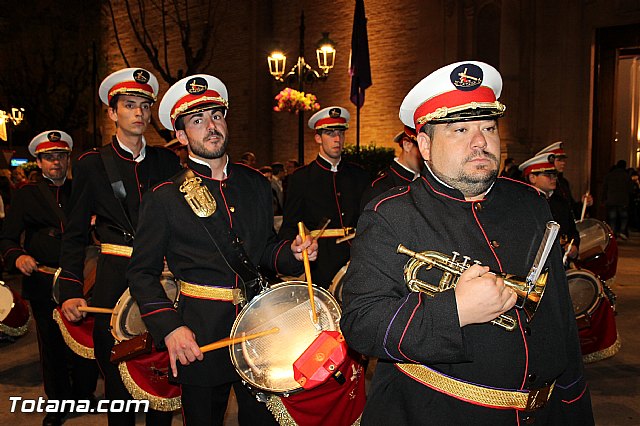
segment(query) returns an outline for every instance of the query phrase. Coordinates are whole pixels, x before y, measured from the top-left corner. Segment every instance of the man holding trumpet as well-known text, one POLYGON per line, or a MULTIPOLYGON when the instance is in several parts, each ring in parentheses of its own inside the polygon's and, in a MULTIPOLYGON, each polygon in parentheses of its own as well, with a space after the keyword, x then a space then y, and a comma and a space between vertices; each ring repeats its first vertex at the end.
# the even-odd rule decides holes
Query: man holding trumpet
POLYGON ((589 393, 584 379, 576 326, 558 244, 544 232, 552 218, 547 203, 534 189, 507 179, 498 178, 500 143, 497 119, 504 115, 505 107, 499 100, 503 82, 497 70, 486 63, 467 61, 449 65, 430 74, 411 90, 402 103, 399 116, 405 125, 416 128, 418 145, 425 162, 419 178, 406 186, 392 189, 370 202, 361 217, 352 250, 351 264, 344 279, 342 329, 348 345, 359 352, 379 358, 361 424, 438 425, 593 424, 589 393), (451 288, 433 292, 409 290, 404 267, 410 257, 398 252, 401 244, 417 252, 434 251, 446 256, 435 268, 428 265, 416 271, 417 279, 433 284, 449 283, 451 288), (502 274, 534 277, 548 267, 547 287, 527 278, 524 291, 538 313, 515 308, 523 303, 502 274), (547 261, 539 257, 542 240, 553 244, 547 261))

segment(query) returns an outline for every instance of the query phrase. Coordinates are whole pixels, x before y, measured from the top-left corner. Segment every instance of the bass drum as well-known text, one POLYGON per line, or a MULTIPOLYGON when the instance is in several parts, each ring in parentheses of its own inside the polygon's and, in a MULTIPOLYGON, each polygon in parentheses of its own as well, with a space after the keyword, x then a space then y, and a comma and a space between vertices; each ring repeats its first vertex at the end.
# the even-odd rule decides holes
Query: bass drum
POLYGON ((604 294, 603 287, 601 282, 596 275, 587 270, 580 270, 575 269, 567 271, 567 277, 569 290, 572 301, 575 316, 578 321, 583 317, 592 315, 596 310, 602 301, 604 294))
POLYGON ((0 281, 0 332, 12 337, 18 337, 24 335, 27 331, 30 318, 30 312, 26 301, 15 292, 2 281, 0 281))
POLYGON ((617 267, 618 253, 617 242, 609 225, 604 222, 591 218, 587 218, 576 223, 576 227, 580 234, 580 239, 579 254, 576 263, 580 268, 587 269, 597 275, 603 280, 609 280, 615 276, 617 267))
POLYGON ((279 328, 279 332, 229 346, 232 363, 241 377, 251 388, 274 394, 285 395, 301 391, 301 385, 294 379, 293 364, 307 349, 322 331, 338 331, 341 311, 337 302, 328 291, 314 286, 314 303, 319 323, 314 325, 307 283, 294 281, 276 284, 252 299, 250 303, 244 307, 234 322, 231 332, 231 339, 279 328))
MULTIPOLYGON (((128 287, 119 299, 113 311, 110 323, 111 332, 115 339, 119 342, 130 339, 136 336, 143 334, 147 329, 142 319, 138 305, 131 295, 128 287)), ((175 303, 179 293, 177 284, 172 274, 163 273, 160 280, 163 287, 168 298, 175 303)))
POLYGON ((340 269, 335 275, 329 288, 329 292, 333 295, 340 305, 342 306, 342 290, 343 284, 342 280, 346 273, 350 264, 350 260, 342 267, 340 269))

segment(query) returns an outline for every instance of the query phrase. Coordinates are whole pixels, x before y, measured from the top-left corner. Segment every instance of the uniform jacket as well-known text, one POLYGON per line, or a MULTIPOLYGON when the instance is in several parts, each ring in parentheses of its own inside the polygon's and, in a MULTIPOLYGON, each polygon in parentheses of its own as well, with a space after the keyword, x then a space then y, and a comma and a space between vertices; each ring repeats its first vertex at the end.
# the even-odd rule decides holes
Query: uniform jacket
MULTIPOLYGON (((428 298, 427 294, 410 292, 405 284, 403 268, 409 257, 395 252, 399 243, 417 252, 433 250, 449 255, 454 251, 490 266, 492 270, 526 276, 537 252, 547 221, 552 219, 547 202, 530 187, 499 177, 483 200, 467 203, 461 193, 438 182, 426 168, 422 176, 407 186, 393 189, 371 203, 360 218, 350 266, 344 278, 342 330, 350 347, 364 354, 379 358, 361 424, 428 425, 516 425, 520 414, 522 422, 528 415, 512 410, 499 410, 472 404, 435 391, 407 376, 395 367, 396 362, 422 363, 450 376, 476 384, 507 389, 538 388, 556 379, 556 386, 548 405, 530 415, 535 424, 568 425, 593 425, 589 395, 584 378, 575 320, 569 296, 559 245, 555 244, 547 263, 550 273, 544 296, 531 323, 526 323, 522 312, 508 311, 520 319, 519 328, 510 332, 489 323, 460 327, 454 291, 449 290, 428 298)), ((434 269, 420 272, 424 280, 437 284, 443 272, 434 269)))
POLYGON ((572 240, 575 247, 579 247, 580 243, 580 235, 575 224, 575 219, 571 207, 570 202, 557 192, 555 190, 548 199, 552 215, 555 221, 560 224, 560 230, 559 235, 561 239, 565 240, 567 244, 572 240))
MULTIPOLYGON (((133 161, 132 154, 122 149, 114 136, 110 146, 115 152, 114 158, 127 194, 123 209, 114 194, 99 151, 92 150, 80 156, 74 167, 74 181, 71 197, 72 208, 63 237, 60 265, 63 269, 61 276, 61 300, 82 297, 82 289, 85 248, 90 242, 90 224, 92 215, 96 215, 96 232, 99 242, 131 246, 137 223, 142 195, 149 189, 172 176, 180 170, 178 157, 168 149, 158 147, 146 146, 145 158, 139 162, 133 161)), ((101 255, 98 261, 92 304, 99 307, 113 308, 127 287, 125 277, 128 258, 109 255, 101 255)))
MULTIPOLYGON (((163 346, 165 336, 178 327, 186 325, 193 331, 200 346, 228 337, 239 308, 230 302, 181 296, 176 310, 159 285, 159 277, 163 268, 163 256, 175 278, 195 284, 234 288, 239 285, 239 279, 226 263, 208 235, 201 221, 190 208, 175 182, 171 181, 158 186, 144 198, 131 264, 127 276, 132 294, 139 304, 145 322, 157 346, 163 346)), ((287 242, 277 240, 273 227, 272 196, 270 182, 257 171, 245 165, 230 163, 227 167, 227 177, 222 180, 213 180, 208 166, 193 162, 190 158, 188 165, 207 187, 218 204, 214 215, 222 215, 243 243, 243 247, 250 260, 255 265, 291 275, 302 273, 302 264, 295 259, 287 242)), ((204 354, 204 361, 197 361, 188 366, 179 366, 178 382, 207 386, 240 380, 231 363, 228 350, 223 349, 204 354)), ((224 244, 217 235, 216 244, 224 244)))
MULTIPOLYGON (((289 177, 282 224, 279 234, 281 238, 291 240, 298 234, 298 222, 302 221, 309 230, 319 229, 323 218, 331 219, 328 228, 355 227, 359 216, 361 196, 369 182, 368 174, 358 165, 342 161, 338 164, 338 172, 332 172, 330 163, 319 156, 312 162, 296 171, 289 177)), ((319 245, 317 260, 311 264, 311 274, 314 283, 327 289, 333 278, 340 268, 346 264, 349 259, 350 242, 337 243, 335 238, 322 238, 318 241, 319 245)))
MULTIPOLYGON (((61 236, 65 229, 63 221, 69 210, 69 197, 71 190, 71 180, 66 180, 62 186, 56 186, 49 180, 44 177, 42 182, 36 184, 30 183, 15 192, 11 206, 4 221, 0 241, 0 251, 8 268, 15 268, 15 262, 21 255, 26 254, 31 256, 41 265, 57 268, 61 245, 61 236), (38 186, 41 186, 51 193, 61 216, 54 211, 54 207, 44 197, 38 186), (21 237, 24 231, 24 244, 21 246, 21 237)), ((51 296, 52 275, 35 272, 30 276, 23 277, 23 293, 26 298, 34 299, 49 300, 51 296)))
POLYGON ((364 210, 368 202, 390 189, 397 186, 407 185, 414 180, 415 174, 414 172, 401 165, 396 158, 387 169, 383 171, 379 177, 369 184, 362 197, 361 204, 361 210, 364 210))

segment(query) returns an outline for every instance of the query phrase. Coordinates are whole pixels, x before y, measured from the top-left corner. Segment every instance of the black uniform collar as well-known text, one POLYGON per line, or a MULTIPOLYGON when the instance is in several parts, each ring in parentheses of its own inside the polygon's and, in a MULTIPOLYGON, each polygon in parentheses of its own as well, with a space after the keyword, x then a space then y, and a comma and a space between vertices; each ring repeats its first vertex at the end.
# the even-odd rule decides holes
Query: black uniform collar
POLYGON ((116 135, 113 135, 112 140, 112 145, 114 148, 118 155, 128 160, 135 161, 141 161, 145 158, 146 154, 146 149, 147 145, 144 136, 142 136, 142 142, 143 146, 138 157, 138 159, 134 159, 133 154, 130 150, 124 148, 120 141, 118 139, 116 135))
MULTIPOLYGON (((461 191, 448 185, 435 176, 425 161, 425 166, 422 170, 420 179, 421 179, 429 190, 441 196, 470 204, 473 202, 467 201, 461 191)), ((494 182, 485 194, 484 198, 476 201, 485 201, 491 198, 492 190, 495 184, 495 180, 494 182)))
POLYGON ((413 181, 415 177, 415 173, 404 166, 397 161, 397 159, 394 159, 390 166, 391 170, 403 179, 409 182, 413 181))
MULTIPOLYGON (((317 163, 324 169, 329 170, 327 171, 332 171, 333 165, 333 164, 319 154, 318 153, 316 160, 317 163)), ((342 159, 338 162, 337 166, 335 166, 338 170, 339 171, 343 162, 342 159)))
MULTIPOLYGON (((201 177, 212 180, 216 180, 211 177, 212 173, 211 168, 204 162, 189 156, 187 162, 187 167, 192 170, 201 177)), ((229 158, 227 155, 227 162, 225 166, 224 173, 225 177, 223 180, 227 178, 229 174, 229 158)))

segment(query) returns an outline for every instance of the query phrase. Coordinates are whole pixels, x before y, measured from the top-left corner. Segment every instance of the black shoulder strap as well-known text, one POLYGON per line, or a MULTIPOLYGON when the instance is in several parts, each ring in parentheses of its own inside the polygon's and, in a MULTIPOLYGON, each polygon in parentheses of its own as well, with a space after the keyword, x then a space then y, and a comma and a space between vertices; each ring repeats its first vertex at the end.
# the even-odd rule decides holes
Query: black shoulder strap
POLYGON ((48 184, 45 179, 37 183, 37 187, 44 199, 60 221, 64 225, 66 225, 66 216, 63 210, 56 201, 52 194, 48 184))
MULTIPOLYGON (((230 226, 224 220, 221 213, 215 213, 207 218, 199 218, 199 222, 201 223, 207 234, 221 254, 228 266, 239 276, 246 286, 251 285, 248 283, 259 281, 261 277, 259 272, 247 255, 243 247, 243 243, 230 226), (219 237, 218 241, 214 235, 219 237)), ((179 186, 188 179, 194 178, 195 176, 192 170, 186 168, 183 172, 178 174, 174 181, 179 186)), ((250 300, 251 296, 246 299, 250 300)))
POLYGON ((126 191, 115 162, 113 151, 110 144, 100 147, 100 154, 114 194, 116 198, 122 202, 126 197, 126 191))
POLYGON ((98 149, 112 188, 114 195, 117 200, 126 221, 130 228, 131 235, 134 235, 135 229, 124 206, 126 202, 126 190, 115 161, 113 150, 110 143, 98 149))

